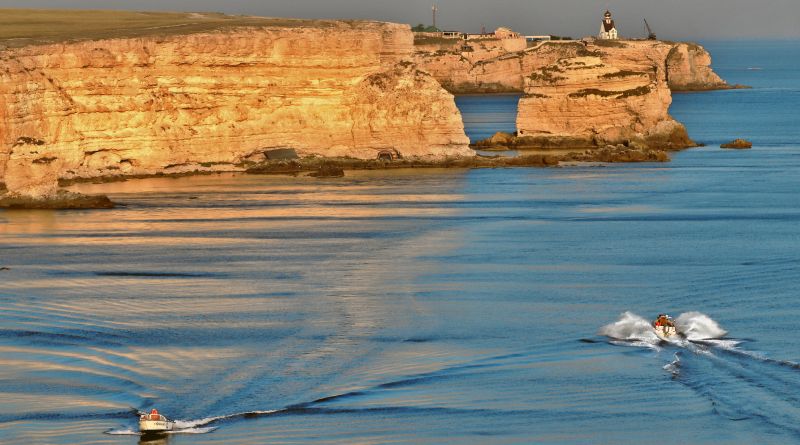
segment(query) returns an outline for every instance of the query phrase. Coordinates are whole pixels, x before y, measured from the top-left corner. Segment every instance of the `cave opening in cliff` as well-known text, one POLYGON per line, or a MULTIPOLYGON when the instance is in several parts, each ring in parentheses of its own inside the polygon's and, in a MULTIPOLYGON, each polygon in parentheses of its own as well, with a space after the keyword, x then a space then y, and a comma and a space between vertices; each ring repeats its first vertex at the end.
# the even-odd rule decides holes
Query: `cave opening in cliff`
POLYGON ((497 132, 504 132, 513 134, 517 131, 516 122, 521 94, 484 94, 482 95, 456 95, 455 100, 457 106, 461 112, 466 134, 470 139, 471 144, 489 138, 497 132))

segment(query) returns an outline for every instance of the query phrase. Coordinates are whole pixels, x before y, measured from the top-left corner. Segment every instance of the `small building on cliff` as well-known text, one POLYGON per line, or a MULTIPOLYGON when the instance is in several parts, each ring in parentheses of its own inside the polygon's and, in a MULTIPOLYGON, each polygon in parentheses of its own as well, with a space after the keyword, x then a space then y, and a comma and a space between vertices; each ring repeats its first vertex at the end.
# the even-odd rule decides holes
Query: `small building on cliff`
POLYGON ((441 37, 447 39, 465 39, 466 37, 466 33, 463 33, 459 31, 444 31, 441 33, 441 37))
POLYGON ((529 35, 525 37, 528 42, 537 42, 550 41, 552 40, 552 36, 548 35, 529 35))
POLYGON ((509 28, 504 27, 500 27, 495 30, 494 34, 497 39, 511 39, 520 38, 520 34, 513 31, 509 28))
POLYGON ((600 31, 598 38, 602 40, 611 40, 618 39, 618 33, 611 13, 607 10, 604 15, 604 18, 601 24, 600 31))

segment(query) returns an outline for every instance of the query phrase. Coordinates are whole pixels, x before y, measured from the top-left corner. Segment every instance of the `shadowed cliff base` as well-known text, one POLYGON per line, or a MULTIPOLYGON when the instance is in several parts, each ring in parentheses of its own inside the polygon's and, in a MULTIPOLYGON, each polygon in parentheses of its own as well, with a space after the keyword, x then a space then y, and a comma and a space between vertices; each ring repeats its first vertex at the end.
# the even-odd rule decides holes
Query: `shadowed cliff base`
POLYGON ((115 175, 87 178, 61 179, 58 184, 62 187, 84 183, 98 184, 148 178, 176 178, 190 176, 220 174, 228 172, 242 172, 255 175, 306 175, 321 178, 332 178, 346 176, 346 171, 363 170, 429 169, 451 168, 456 169, 503 168, 522 167, 556 167, 562 164, 567 165, 576 162, 610 163, 635 162, 670 162, 667 151, 640 146, 627 146, 620 144, 585 149, 555 150, 549 152, 532 150, 513 156, 496 155, 492 156, 481 155, 464 157, 452 157, 436 160, 417 158, 400 159, 392 161, 337 158, 310 157, 292 160, 279 160, 250 163, 246 166, 238 166, 224 170, 211 171, 205 170, 186 171, 179 173, 160 173, 149 175, 115 175))
POLYGON ((657 132, 638 138, 619 140, 604 140, 596 136, 560 136, 554 135, 520 136, 511 133, 499 132, 488 138, 471 145, 473 149, 488 151, 496 151, 519 150, 549 152, 547 151, 584 150, 591 158, 591 153, 598 152, 612 148, 623 148, 639 152, 656 151, 661 152, 676 151, 699 146, 696 142, 691 139, 682 125, 673 125, 669 131, 657 132))
POLYGON ((693 84, 689 84, 677 86, 671 86, 671 91, 674 93, 684 93, 703 92, 725 90, 731 90, 752 89, 752 86, 739 84, 711 85, 700 83, 695 83, 693 84))
POLYGON ((36 198, 28 196, 10 193, 0 196, 0 209, 36 209, 59 210, 96 209, 110 209, 116 206, 107 196, 101 195, 84 195, 61 190, 53 196, 49 197, 36 198))

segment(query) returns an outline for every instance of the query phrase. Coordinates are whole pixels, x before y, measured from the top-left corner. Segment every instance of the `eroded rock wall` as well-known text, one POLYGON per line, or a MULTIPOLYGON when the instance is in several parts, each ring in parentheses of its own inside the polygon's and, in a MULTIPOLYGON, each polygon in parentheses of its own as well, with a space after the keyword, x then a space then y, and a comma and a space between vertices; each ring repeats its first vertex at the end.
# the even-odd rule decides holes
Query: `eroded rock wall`
POLYGON ((514 39, 500 39, 489 38, 466 41, 460 40, 447 40, 436 43, 416 43, 415 61, 422 69, 430 73, 449 91, 456 94, 513 92, 521 91, 523 87, 520 52, 526 48, 527 44, 524 38, 514 39))
POLYGON ((0 51, 0 182, 16 184, 27 160, 56 158, 38 169, 63 178, 179 172, 239 163, 253 154, 274 147, 293 147, 301 154, 373 158, 381 148, 395 148, 407 156, 472 155, 454 99, 435 80, 412 65, 413 37, 407 25, 372 22, 336 22, 325 27, 251 28, 166 37, 150 37, 30 46, 0 51))
POLYGON ((705 91, 732 88, 711 69, 711 56, 702 46, 691 43, 680 43, 673 46, 667 56, 666 61, 667 76, 670 87, 673 91, 705 91))
POLYGON ((692 145, 683 126, 669 116, 668 111, 671 101, 671 94, 663 61, 671 49, 672 45, 653 42, 599 42, 586 45, 573 56, 561 57, 555 62, 529 75, 525 80, 525 94, 520 101, 517 125, 520 138, 530 138, 531 145, 578 147, 601 147, 618 144, 641 144, 651 148, 672 149, 685 148, 692 145))
MULTIPOLYGON (((421 68, 431 73, 447 90, 457 94, 511 92, 522 92, 525 87, 525 77, 553 63, 560 58, 578 55, 585 43, 573 41, 552 41, 533 45, 529 48, 510 50, 498 44, 477 43, 455 44, 451 43, 416 45, 416 60, 421 68)), ((616 41, 605 44, 629 48, 631 56, 658 57, 658 62, 668 74, 667 79, 670 88, 674 91, 690 91, 724 89, 731 87, 711 69, 711 56, 703 47, 690 43, 678 43, 655 41, 616 41)))

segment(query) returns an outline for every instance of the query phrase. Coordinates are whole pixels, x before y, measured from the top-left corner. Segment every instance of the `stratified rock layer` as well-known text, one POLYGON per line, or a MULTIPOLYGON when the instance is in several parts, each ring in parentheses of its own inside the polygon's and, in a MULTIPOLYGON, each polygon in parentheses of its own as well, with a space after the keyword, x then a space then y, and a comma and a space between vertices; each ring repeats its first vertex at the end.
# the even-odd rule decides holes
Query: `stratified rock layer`
POLYGON ((10 191, 36 196, 53 195, 55 179, 64 178, 165 173, 218 168, 240 162, 271 148, 293 148, 302 155, 343 156, 372 159, 380 149, 395 148, 407 156, 449 156, 472 155, 454 99, 434 79, 408 62, 413 52, 413 37, 407 25, 372 22, 332 22, 323 26, 249 28, 163 37, 145 37, 29 46, 0 51, 0 179, 10 191))
POLYGON ((711 69, 711 56, 701 45, 690 43, 675 44, 668 54, 666 60, 667 77, 670 87, 674 91, 702 91, 732 88, 711 69))
POLYGON ((528 76, 526 80, 525 94, 520 101, 517 122, 519 137, 531 139, 531 145, 590 147, 602 147, 607 145, 639 143, 651 148, 668 149, 682 149, 693 145, 684 127, 669 116, 668 111, 671 101, 671 93, 667 81, 666 70, 662 62, 673 46, 656 42, 599 42, 595 44, 587 43, 570 50, 555 62, 528 76))
MULTIPOLYGON (((581 55, 584 43, 574 41, 555 41, 532 44, 530 48, 509 47, 504 41, 487 39, 473 42, 449 41, 416 45, 416 60, 421 68, 431 73, 445 88, 454 93, 477 93, 522 92, 525 87, 525 78, 564 57, 581 55)), ((711 69, 711 55, 701 46, 693 43, 650 41, 620 41, 596 41, 595 44, 610 49, 627 48, 640 55, 644 52, 650 52, 649 56, 666 72, 669 87, 674 91, 690 91, 725 89, 732 88, 711 69)))

